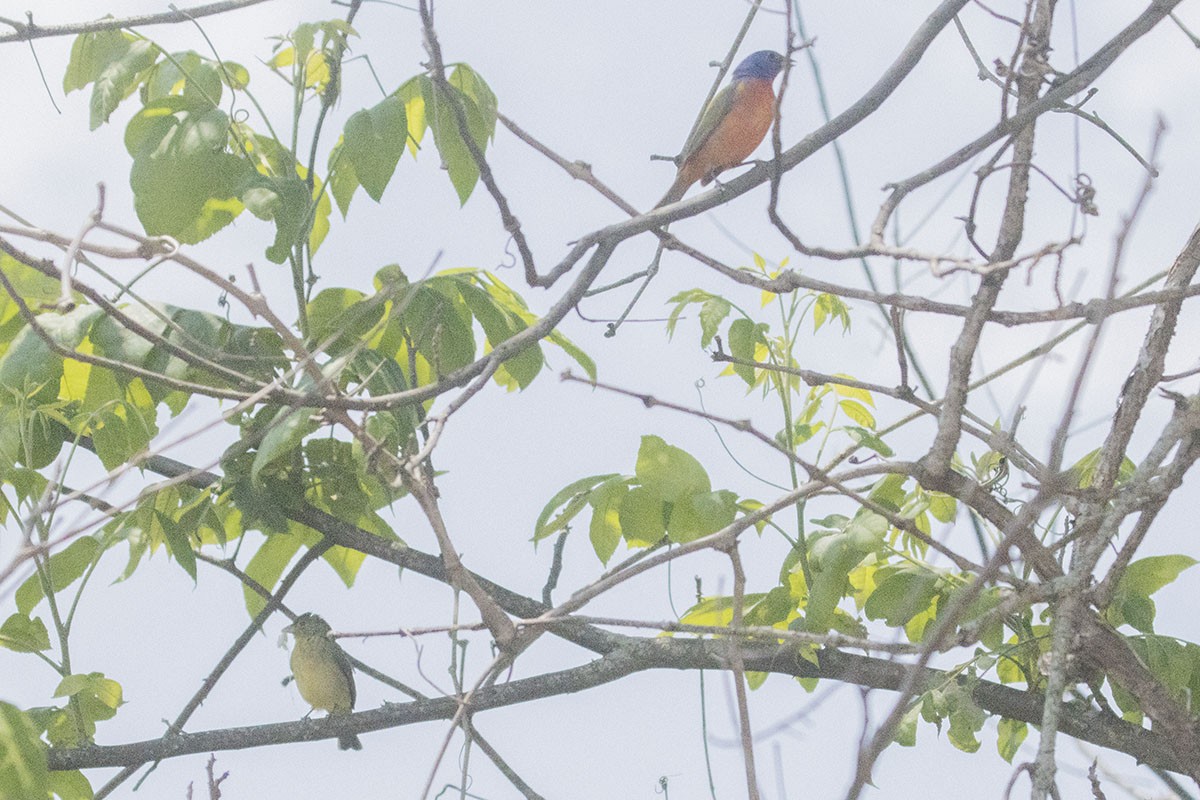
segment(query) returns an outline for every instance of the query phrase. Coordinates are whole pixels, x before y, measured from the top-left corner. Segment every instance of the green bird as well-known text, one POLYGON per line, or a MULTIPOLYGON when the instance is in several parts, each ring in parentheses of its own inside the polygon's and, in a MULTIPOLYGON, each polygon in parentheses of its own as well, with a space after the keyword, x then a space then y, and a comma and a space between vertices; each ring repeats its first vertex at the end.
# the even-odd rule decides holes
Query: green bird
MULTIPOLYGON (((355 705, 356 689, 353 674, 353 667, 347 654, 329 635, 331 627, 324 619, 313 613, 304 613, 284 629, 284 633, 292 633, 295 641, 289 661, 297 687, 303 699, 315 709, 325 709, 330 716, 349 714, 355 705)), ((357 735, 349 734, 339 737, 339 748, 359 750, 363 747, 357 735)))

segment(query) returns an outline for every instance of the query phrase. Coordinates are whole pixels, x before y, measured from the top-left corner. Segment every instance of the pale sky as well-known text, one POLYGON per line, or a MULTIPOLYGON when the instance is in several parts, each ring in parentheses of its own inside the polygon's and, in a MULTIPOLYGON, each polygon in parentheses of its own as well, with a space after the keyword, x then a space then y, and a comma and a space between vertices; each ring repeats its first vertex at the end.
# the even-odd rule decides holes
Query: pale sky
MULTIPOLYGON (((677 152, 748 7, 743 0, 441 2, 436 22, 446 61, 466 61, 490 84, 504 113, 565 158, 589 162, 598 177, 639 208, 650 207, 672 181, 673 167, 648 156, 677 152)), ((699 457, 718 486, 767 501, 776 491, 737 468, 706 423, 556 379, 570 360, 548 347, 550 368, 519 396, 491 386, 451 420, 436 455, 444 513, 467 566, 520 593, 540 597, 551 550, 529 544, 537 514, 553 494, 576 477, 632 470, 641 435, 655 434, 699 457)), ((655 671, 582 693, 479 714, 476 726, 535 789, 549 798, 707 798, 697 674, 655 671)), ((109 585, 125 566, 123 547, 109 552, 79 609, 73 655, 77 671, 100 671, 123 684, 126 705, 96 733, 99 744, 156 738, 247 623, 240 586, 202 563, 197 584, 160 552, 129 581, 109 585)), ((135 228, 122 132, 136 105, 132 99, 99 131, 87 131, 88 90, 61 96, 70 38, 35 42, 59 114, 45 93, 27 45, 4 45, 0 74, 8 112, 0 122, 0 203, 49 230, 73 235, 95 204, 95 183, 106 183, 108 218, 135 228)), ((375 270, 393 262, 417 278, 431 265, 492 269, 540 311, 561 291, 527 288, 505 249, 507 237, 481 185, 462 209, 430 143, 419 159, 403 158, 379 206, 359 192, 344 223, 338 214, 317 261, 321 284, 369 290, 375 270)), ((1167 267, 1195 224, 1200 105, 1195 102, 1200 53, 1169 20, 1136 44, 1099 82, 1089 105, 1140 152, 1147 153, 1157 115, 1168 124, 1158 161, 1162 172, 1127 248, 1120 287, 1167 267)), ((884 184, 918 172, 995 124, 999 103, 951 26, 878 113, 842 138, 861 232, 876 213, 884 184)), ((417 797, 448 725, 438 722, 363 735, 364 751, 343 753, 330 741, 216 754, 227 797, 417 797)), ((865 712, 858 688, 826 682, 811 696, 780 675, 750 695, 763 797, 840 797, 849 783, 865 712)), ((777 428, 777 409, 709 362, 692 313, 669 342, 662 321, 630 323, 609 340, 603 326, 569 315, 561 329, 597 361, 601 380, 695 407, 702 398, 709 411, 777 428)), ((487 155, 545 273, 584 234, 622 219, 623 213, 500 128, 487 155)), ((875 82, 936 2, 801 2, 834 115, 875 82)), ((351 592, 325 567, 310 569, 286 600, 291 609, 319 611, 340 631, 369 631, 449 623, 452 597, 441 585, 369 561, 351 592)), ((1012 768, 995 753, 995 721, 990 721, 973 756, 956 751, 931 725, 920 725, 916 750, 892 748, 879 760, 869 797, 958 796, 1000 797, 1012 768)), ((1060 282, 1067 300, 1096 297, 1108 268, 1115 229, 1137 194, 1145 172, 1113 139, 1085 124, 1078 126, 1080 167, 1093 179, 1101 212, 1065 263, 1060 282)), ((279 615, 247 649, 189 725, 191 731, 294 720, 309 710, 292 687, 279 685, 290 669, 275 639, 287 621, 279 615)), ((766 218, 764 185, 713 212, 678 223, 671 232, 733 266, 748 265, 753 251, 822 279, 863 286, 858 262, 817 262, 794 254, 766 218)), ((295 22, 341 16, 345 8, 324 3, 278 1, 202 21, 222 57, 245 63, 269 111, 284 120, 290 102, 284 84, 257 62, 295 22)), ((1026 444, 1044 455, 1078 356, 1078 343, 1062 348, 1039 373, 1020 371, 971 396, 972 411, 1008 425, 1018 404, 1030 408, 1019 430, 1026 444)), ((708 592, 729 591, 727 562, 707 553, 632 583, 588 607, 588 613, 666 620, 691 604, 697 574, 708 592)), ((781 208, 807 243, 843 248, 851 242, 832 150, 829 146, 785 176, 781 208)), ((822 329, 802 354, 802 367, 897 383, 892 343, 870 304, 852 302, 853 332, 822 329)), ((353 56, 366 56, 388 91, 424 69, 418 16, 394 5, 367 2, 357 20, 353 56)), ((1140 343, 1148 311, 1111 321, 1078 414, 1068 464, 1095 447, 1115 394, 1140 343)), ((220 272, 242 274, 250 261, 284 319, 295 318, 289 275, 262 255, 273 233, 268 224, 246 215, 190 252, 220 272)), ((960 233, 971 184, 967 166, 911 197, 897 217, 905 232, 933 213, 911 244, 960 256, 968 248, 960 233)), ((1065 72, 1086 57, 1144 8, 1145 2, 1059 3, 1052 64, 1065 72)), ((759 292, 730 282, 679 254, 671 254, 631 316, 661 321, 675 292, 700 286, 756 310, 759 292)), ((729 678, 707 674, 708 720, 717 797, 745 796, 729 678)), ((162 11, 160 2, 0 0, 0 16, 49 23, 162 11)), ((57 676, 35 658, 0 650, 0 698, 26 707, 49 704, 57 676)), ((925 264, 872 264, 879 285, 957 303, 969 301, 977 279, 932 276, 925 264)), ((1051 114, 1039 122, 1038 163, 1064 186, 1072 181, 1076 128, 1070 116, 1051 114)), ((428 693, 412 642, 347 639, 347 651, 428 693)), ((800 55, 783 108, 785 147, 822 123, 807 59, 800 55)), ((163 761, 136 796, 129 781, 115 796, 182 797, 190 780, 201 796, 205 755, 163 761)), ((988 328, 975 372, 982 375, 1050 337, 1058 328, 988 328)), ((939 389, 957 320, 913 316, 909 333, 939 389)), ((145 295, 219 314, 218 293, 163 269, 139 284, 145 295)), ((1072 210, 1037 179, 1025 249, 1065 235, 1072 210)), ((1052 308, 1054 266, 1046 263, 1008 280, 999 308, 1052 308)), ((346 92, 322 141, 331 146, 347 115, 381 98, 363 60, 346 67, 346 92)), ((976 6, 961 17, 986 63, 1010 56, 1012 31, 976 6)), ((1200 624, 1179 584, 1158 594, 1159 631, 1200 642, 1200 624)), ((583 523, 572 535, 557 598, 601 573, 583 523)), ((519 663, 514 678, 584 663, 593 656, 547 637, 519 663)), ((1197 551, 1178 497, 1140 555, 1197 551)), ((766 535, 747 558, 751 592, 772 587, 785 544, 766 535)), ((767 1, 741 52, 785 46, 781 0, 767 1)), ((1060 748, 1065 796, 1083 796, 1092 750, 1063 737, 1060 748)), ((518 796, 480 752, 471 753, 471 793, 489 800, 518 796)), ((753 443, 725 432, 732 453, 762 475, 783 483, 785 465, 753 443)), ((618 248, 601 283, 642 269, 654 248, 644 235, 618 248)), ((409 501, 395 507, 394 529, 414 547, 435 553, 432 535, 409 501)), ((168 49, 208 49, 194 26, 169 24, 141 30, 168 49)), ((449 646, 443 637, 421 641, 423 675, 446 689, 449 646)), ((168 454, 194 462, 217 457, 235 430, 228 427, 168 454)), ((358 711, 404 698, 360 674, 358 711)), ((583 303, 591 318, 614 317, 632 296, 623 289, 583 303)), ((202 429, 216 410, 199 403, 167 428, 168 434, 202 429)), ((1105 753, 1101 762, 1145 787, 1157 784, 1127 758, 1105 753)), ((1002 180, 985 195, 981 241, 992 241, 1002 180)), ((907 428, 892 446, 921 448, 934 428, 928 423, 907 428)), ((434 786, 458 782, 459 738, 443 762, 434 786)), ((482 669, 491 659, 482 635, 468 649, 468 668, 482 669)), ((1176 346, 1168 373, 1195 366, 1195 350, 1176 346)), ((867 705, 877 723, 894 697, 875 691, 867 705)), ((1185 310, 1178 342, 1196 341, 1197 326, 1185 310)), ((974 540, 968 524, 942 534, 954 545, 974 540)), ((1200 31, 1200 9, 1185 3, 1179 17, 1200 31)), ((16 532, 12 524, 0 533, 0 557, 8 556, 16 532)), ((1022 2, 993 0, 997 12, 1020 17, 1022 2)), ((907 412, 879 400, 881 425, 907 412)), ((1038 736, 1032 731, 1016 761, 1031 761, 1038 736)), ((7 617, 12 596, 0 595, 0 613, 7 617)), ((1144 453, 1148 424, 1131 452, 1144 453)), ((110 772, 91 772, 96 789, 110 772)))

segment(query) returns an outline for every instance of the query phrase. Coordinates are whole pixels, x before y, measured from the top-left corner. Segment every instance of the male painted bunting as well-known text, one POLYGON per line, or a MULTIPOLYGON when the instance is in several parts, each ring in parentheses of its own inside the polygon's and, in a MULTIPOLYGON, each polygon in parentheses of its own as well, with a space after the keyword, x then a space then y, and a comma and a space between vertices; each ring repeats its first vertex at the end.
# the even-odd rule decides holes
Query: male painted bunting
POLYGON ((683 148, 675 181, 655 208, 680 200, 690 186, 698 180, 706 186, 721 172, 744 162, 763 140, 773 121, 775 98, 772 81, 789 61, 779 53, 764 50, 752 53, 734 69, 730 83, 717 94, 705 110, 700 123, 683 148))
MULTIPOLYGON (((292 633, 295 641, 290 660, 290 664, 297 687, 303 699, 315 709, 324 709, 331 715, 350 714, 357 697, 352 664, 344 650, 328 635, 332 629, 324 619, 313 613, 304 613, 283 631, 292 633)), ((355 734, 338 737, 339 748, 359 750, 363 747, 355 734)))

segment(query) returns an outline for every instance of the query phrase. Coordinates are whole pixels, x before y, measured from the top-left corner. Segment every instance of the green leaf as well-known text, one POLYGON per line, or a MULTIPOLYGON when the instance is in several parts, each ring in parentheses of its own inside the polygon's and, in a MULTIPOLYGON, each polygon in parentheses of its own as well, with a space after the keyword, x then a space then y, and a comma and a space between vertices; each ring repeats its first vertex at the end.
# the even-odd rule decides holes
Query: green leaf
POLYGON ((51 747, 76 747, 91 743, 96 727, 93 721, 84 719, 67 708, 53 706, 29 709, 29 714, 34 721, 44 732, 51 747))
MULTIPOLYGON (((713 627, 723 627, 731 624, 733 613, 733 598, 726 596, 717 596, 703 599, 691 608, 681 617, 680 621, 685 624, 713 627)), ((749 604, 760 599, 762 595, 753 595, 747 594, 744 598, 744 603, 749 604)))
POLYGON ((929 492, 929 509, 934 518, 941 522, 946 523, 953 522, 956 517, 957 511, 957 502, 955 498, 949 495, 938 492, 929 492))
MULTIPOLYGON (((58 770, 50 773, 48 786, 51 793, 62 800, 93 800, 94 794, 93 789, 80 770, 74 770, 66 771, 58 770)), ((0 793, 4 787, 0 785, 0 793)))
MULTIPOLYGON (((33 328, 24 327, 0 359, 0 386, 16 391, 41 403, 53 402, 58 396, 60 380, 63 374, 62 359, 33 328)), ((65 314, 47 313, 38 316, 38 322, 42 332, 60 347, 73 350, 82 342, 93 322, 102 313, 94 305, 80 306, 65 314)))
POLYGON ((848 575, 864 557, 864 553, 855 548, 844 533, 833 533, 820 536, 811 536, 809 543, 809 558, 813 579, 805 611, 804 630, 823 633, 831 626, 836 607, 849 588, 848 575))
POLYGON ((240 195, 256 174, 246 161, 226 151, 230 121, 225 112, 196 102, 190 98, 170 96, 145 106, 131 121, 126 132, 126 145, 134 160, 130 178, 137 214, 147 232, 152 235, 167 234, 185 243, 198 243, 230 223, 244 208, 240 195))
MULTIPOLYGON (((489 343, 493 349, 528 326, 521 313, 525 310, 514 303, 510 293, 501 289, 502 285, 490 284, 484 289, 460 281, 459 286, 462 299, 483 328, 489 343)), ((522 390, 531 383, 544 366, 544 360, 537 342, 531 342, 503 362, 502 369, 497 375, 497 381, 501 382, 501 372, 507 373, 522 390)))
POLYGON ((904 489, 904 485, 908 479, 906 475, 898 474, 889 474, 882 477, 872 488, 868 498, 875 503, 897 512, 903 507, 906 494, 904 489))
POLYGON ((267 258, 274 263, 285 263, 294 247, 303 240, 306 230, 310 200, 310 193, 307 184, 291 170, 278 175, 266 176, 253 176, 241 195, 241 200, 256 217, 274 222, 275 228, 275 237, 266 251, 267 258))
POLYGON ((76 697, 87 720, 94 721, 109 719, 114 716, 118 707, 124 703, 120 683, 105 677, 100 671, 84 674, 74 674, 64 677, 55 690, 53 697, 76 697))
POLYGON ((718 296, 713 296, 702 305, 699 316, 701 325, 701 348, 707 348, 718 330, 720 324, 730 312, 732 307, 728 301, 718 296))
MULTIPOLYGON (((270 329, 232 324, 213 314, 163 305, 160 310, 173 324, 163 332, 165 338, 210 360, 230 366, 240 372, 268 381, 276 377, 289 364, 282 354, 281 342, 277 333, 270 329)), ((204 368, 192 368, 171 356, 162 370, 167 374, 204 383, 219 383, 225 379, 216 378, 204 368)))
POLYGON ((315 206, 310 204, 305 212, 309 215, 308 248, 315 255, 331 229, 329 219, 332 212, 332 203, 327 193, 324 192, 322 182, 318 179, 314 179, 313 195, 315 200, 315 206))
POLYGON ((276 236, 266 252, 268 259, 275 263, 285 263, 294 248, 307 240, 310 250, 315 252, 329 230, 328 219, 332 206, 325 194, 322 181, 314 175, 311 188, 307 180, 308 172, 289 148, 269 136, 260 135, 243 125, 237 125, 238 152, 247 151, 255 165, 239 188, 241 201, 256 217, 274 222, 276 236))
POLYGON ((1182 642, 1172 637, 1152 635, 1137 637, 1129 637, 1127 640, 1140 659, 1171 693, 1173 697, 1190 704, 1191 700, 1189 696, 1194 675, 1200 675, 1200 646, 1182 642))
MULTIPOLYGON (((728 333, 730 354, 735 358, 745 361, 755 361, 756 345, 764 341, 763 332, 767 327, 761 324, 756 325, 747 319, 740 318, 733 321, 730 325, 728 333)), ((730 364, 731 370, 746 382, 748 386, 753 386, 755 382, 755 368, 746 364, 730 364)))
MULTIPOLYGON (((254 452, 241 452, 243 445, 236 442, 220 461, 224 474, 221 486, 227 497, 241 514, 241 526, 243 530, 257 529, 269 534, 291 530, 286 510, 297 507, 304 502, 306 489, 302 454, 298 446, 289 451, 280 451, 279 466, 262 470, 256 482, 250 474, 258 454, 254 452)), ((266 407, 256 415, 255 429, 280 411, 276 408, 266 407)))
POLYGON ((1165 555, 1143 558, 1130 564, 1118 583, 1117 592, 1149 596, 1174 581, 1185 570, 1198 563, 1196 559, 1183 555, 1165 555))
POLYGON ((331 567, 347 588, 352 588, 360 568, 367 554, 340 546, 333 546, 321 557, 331 567))
POLYGON ((585 352, 557 330, 553 330, 546 340, 558 346, 582 368, 591 380, 596 380, 597 370, 595 363, 585 352))
POLYGON ((885 457, 892 457, 895 453, 884 441, 871 431, 865 428, 852 426, 848 426, 843 428, 847 433, 857 444, 868 448, 885 457))
POLYGON ((901 627, 918 614, 929 610, 936 596, 939 577, 935 574, 919 568, 903 568, 885 577, 877 578, 877 586, 867 599, 864 610, 868 618, 874 620, 883 619, 888 626, 901 627))
POLYGON ((22 415, 18 413, 18 432, 19 440, 16 452, 16 461, 33 470, 40 470, 50 465, 58 455, 64 443, 73 436, 71 431, 60 422, 61 415, 54 411, 46 411, 35 409, 22 415))
MULTIPOLYGON (((126 395, 126 389, 112 370, 100 367, 89 367, 85 373, 78 375, 73 374, 74 363, 67 360, 64 364, 64 375, 63 384, 68 387, 68 395, 74 400, 82 399, 78 407, 81 414, 92 415, 92 419, 88 420, 90 427, 97 427, 103 423, 103 415, 112 413, 112 409, 124 403, 126 395)), ((100 322, 108 331, 120 333, 126 330, 112 323, 111 318, 100 322)), ((95 353, 107 356, 94 340, 90 342, 95 353)), ((141 354, 143 358, 150 351, 142 350, 141 354)))
POLYGON ((145 39, 131 39, 126 49, 105 66, 95 80, 90 106, 90 127, 93 131, 106 122, 121 102, 133 92, 141 82, 141 73, 152 67, 160 52, 157 46, 145 39))
POLYGON ((464 63, 460 63, 455 66, 447 81, 475 104, 481 115, 481 132, 486 134, 487 138, 493 138, 498 115, 498 101, 491 89, 477 72, 464 63))
POLYGON ((330 288, 321 291, 308 305, 309 339, 313 346, 326 345, 325 352, 337 354, 361 345, 366 335, 381 319, 385 311, 385 303, 367 298, 361 291, 345 288, 330 288))
POLYGON ((352 163, 344 155, 344 140, 339 140, 330 153, 328 164, 328 186, 335 202, 344 220, 347 215, 354 194, 361 184, 352 163))
POLYGON ((537 542, 564 529, 586 504, 589 494, 594 487, 619 476, 615 472, 578 479, 557 492, 543 508, 535 524, 533 541, 537 542))
MULTIPOLYGON (((348 381, 355 380, 365 386, 369 395, 373 397, 397 393, 409 389, 410 385, 400 365, 393 359, 385 357, 372 350, 367 349, 356 352, 344 375, 348 381)), ((367 427, 370 434, 393 452, 397 452, 408 443, 419 422, 416 405, 408 404, 391 410, 373 414, 368 418, 367 427)))
MULTIPOLYGON (((28 308, 37 309, 56 304, 61 294, 62 286, 60 281, 43 274, 32 267, 18 261, 4 253, 0 253, 0 269, 19 297, 23 298, 28 308)), ((6 292, 0 292, 0 356, 6 351, 25 324, 18 305, 6 292)), ((77 304, 81 304, 84 298, 76 292, 71 293, 77 304)))
POLYGON ((428 126, 425 103, 425 97, 431 90, 430 86, 431 80, 428 75, 421 74, 405 82, 393 94, 405 103, 405 111, 408 127, 407 145, 409 150, 415 157, 420 149, 420 145, 428 126))
POLYGON ((717 532, 733 522, 737 506, 737 495, 725 489, 713 492, 696 494, 683 498, 672 504, 667 527, 668 536, 673 543, 684 543, 717 532))
POLYGON ((155 513, 161 526, 163 536, 170 552, 177 562, 191 578, 194 582, 197 577, 196 558, 189 532, 186 527, 177 523, 171 516, 161 513, 156 509, 155 513))
POLYGON ((114 30, 80 34, 73 43, 71 56, 63 81, 64 91, 68 93, 94 82, 90 108, 90 128, 94 130, 107 121, 120 102, 131 94, 141 82, 144 72, 153 66, 160 52, 157 46, 147 40, 125 32, 114 30))
POLYGON ((1156 606, 1150 596, 1175 580, 1181 572, 1197 563, 1195 559, 1182 555, 1165 555, 1144 558, 1130 564, 1118 583, 1111 603, 1106 612, 1106 620, 1115 627, 1128 624, 1145 633, 1153 633, 1153 624, 1156 613, 1156 606))
MULTIPOLYGON (((872 395, 868 390, 854 386, 836 383, 832 383, 830 386, 838 396, 858 401, 863 404, 869 406, 874 407, 874 401, 872 395)), ((851 381, 855 380, 853 376, 843 373, 839 373, 834 376, 844 378, 851 381)))
POLYGON ((312 504, 327 511, 344 520, 356 520, 373 510, 372 501, 364 485, 365 459, 360 459, 358 455, 361 451, 352 443, 325 437, 309 439, 304 445, 304 455, 311 487, 306 494, 312 504))
POLYGON ((228 61, 223 61, 219 63, 219 73, 223 82, 232 89, 237 90, 241 90, 245 89, 250 81, 250 75, 247 69, 242 65, 236 62, 228 61))
POLYGON ((0 796, 11 798, 45 798, 49 790, 49 776, 45 748, 39 738, 38 730, 29 717, 15 706, 0 700, 0 796))
POLYGON ((637 459, 635 473, 640 484, 666 502, 673 503, 690 496, 711 493, 711 483, 705 470, 695 458, 681 449, 671 446, 657 436, 643 436, 637 459))
POLYGON ((1028 723, 1007 718, 1001 718, 998 724, 998 730, 997 749, 1002 758, 1010 764, 1015 756, 1028 733, 1028 723))
POLYGON ((176 52, 159 62, 149 74, 145 82, 143 100, 149 102, 173 95, 180 95, 215 108, 219 105, 223 91, 222 84, 228 82, 227 74, 233 78, 232 71, 239 68, 248 81, 248 74, 236 64, 221 65, 192 51, 176 52))
POLYGON ((776 586, 766 593, 761 600, 750 607, 744 616, 744 625, 776 626, 787 621, 796 609, 797 603, 788 586, 776 586))
MULTIPOLYGON (((503 312, 509 333, 500 332, 485 310, 486 306, 471 302, 474 294, 464 291, 463 296, 475 315, 487 336, 487 343, 495 348, 528 327, 527 320, 512 312, 510 308, 504 308, 504 302, 498 302, 490 290, 487 294, 492 297, 492 306, 503 312)), ((526 389, 538 375, 546 364, 538 343, 530 342, 502 362, 502 372, 507 372, 521 389, 526 389)))
POLYGON ((843 332, 848 332, 851 322, 848 308, 838 296, 827 293, 818 294, 814 309, 814 332, 820 329, 825 322, 836 319, 842 322, 843 332))
POLYGON ((915 705, 905 713, 896 729, 894 741, 901 746, 906 747, 911 747, 916 745, 917 724, 920 711, 919 706, 915 705))
POLYGON ((250 473, 251 480, 256 483, 260 482, 262 471, 274 464, 293 455, 300 445, 304 437, 316 431, 319 426, 313 419, 316 409, 306 408, 280 408, 269 423, 269 428, 255 454, 250 473))
POLYGON ((255 137, 255 142, 266 155, 266 164, 259 167, 261 173, 249 173, 239 187, 241 201, 257 218, 274 222, 276 236, 266 251, 267 258, 274 263, 285 263, 294 249, 307 239, 309 249, 315 254, 329 231, 329 218, 332 206, 321 181, 315 177, 311 189, 305 179, 307 170, 295 161, 290 152, 269 137, 255 137))
POLYGON ((886 517, 866 509, 861 509, 845 527, 845 532, 853 546, 860 552, 864 554, 872 552, 882 544, 890 525, 886 517))
POLYGON ((112 471, 129 462, 132 456, 147 450, 151 440, 158 431, 152 416, 146 416, 133 404, 120 402, 93 416, 91 432, 97 455, 106 469, 112 471))
POLYGON ((90 697, 111 711, 115 711, 118 706, 126 701, 121 699, 121 685, 117 682, 104 677, 104 673, 96 672, 80 673, 65 676, 54 690, 54 697, 90 697))
POLYGON ((167 235, 190 245, 204 240, 233 221, 245 207, 238 198, 238 187, 245 178, 245 170, 240 158, 219 152, 211 155, 174 158, 139 158, 134 162, 129 182, 133 188, 133 204, 143 228, 150 235, 167 235))
MULTIPOLYGON (((358 111, 347 120, 344 131, 343 150, 338 161, 338 169, 344 161, 351 167, 357 180, 371 198, 378 203, 407 144, 408 126, 404 101, 393 94, 371 108, 358 111)), ((345 215, 349 203, 339 205, 345 215)))
POLYGON ((785 449, 798 447, 808 441, 825 427, 823 421, 811 424, 797 421, 792 427, 790 440, 787 434, 788 432, 786 428, 779 431, 774 438, 785 449))
MULTIPOLYGON (((1092 486, 1095 476, 1096 470, 1099 465, 1101 454, 1099 447, 1084 456, 1069 469, 1075 474, 1079 488, 1088 488, 1092 486)), ((1133 475, 1136 470, 1136 465, 1126 456, 1120 465, 1115 484, 1119 486, 1128 481, 1133 475)))
MULTIPOLYGON (((475 333, 471 320, 471 308, 476 304, 488 306, 490 301, 484 292, 469 292, 471 303, 466 302, 457 284, 435 278, 418 285, 393 304, 392 316, 381 338, 380 347, 407 364, 406 352, 410 342, 432 367, 435 375, 439 377, 472 362, 476 351, 475 333), (406 357, 400 358, 403 350, 406 357)), ((496 334, 506 336, 510 329, 501 321, 503 332, 496 334)))
POLYGON ((843 530, 850 520, 850 518, 841 514, 831 514, 825 517, 817 519, 815 518, 810 520, 811 524, 823 528, 830 529, 843 530))
POLYGON ((1119 617, 1111 620, 1117 624, 1125 623, 1144 633, 1153 633, 1153 624, 1156 614, 1156 605, 1153 600, 1148 597, 1138 595, 1126 596, 1115 598, 1111 609, 1119 610, 1119 617))
POLYGON ((864 427, 872 430, 877 426, 874 417, 866 407, 860 403, 854 400, 845 399, 839 401, 839 408, 849 417, 855 422, 864 427))
POLYGON ((715 296, 708 292, 694 288, 677 293, 669 300, 674 306, 669 313, 666 326, 668 339, 672 338, 683 311, 690 305, 697 303, 702 303, 715 296))
MULTIPOLYGON (((24 422, 28 415, 12 403, 12 398, 0 394, 0 475, 7 477, 10 468, 15 468, 24 451, 23 442, 24 422)), ((7 516, 9 509, 6 504, 0 502, 0 520, 7 516)))
POLYGON ((648 546, 660 540, 666 532, 666 518, 663 501, 659 495, 642 486, 638 486, 631 489, 625 497, 620 508, 619 521, 623 535, 631 546, 648 546))
MULTIPOLYGON (((44 572, 49 575, 52 591, 56 593, 66 588, 80 578, 98 557, 101 551, 101 545, 97 539, 89 536, 81 536, 59 551, 52 554, 45 565, 44 572)), ((16 606, 19 612, 28 615, 44 597, 42 581, 39 574, 35 573, 25 580, 15 593, 16 606)))
MULTIPOLYGON (((252 557, 246 567, 246 574, 269 592, 274 589, 287 566, 303 544, 301 537, 290 534, 274 534, 269 536, 252 557)), ((247 587, 243 587, 244 601, 249 615, 253 620, 265 606, 266 600, 256 592, 247 587)))
POLYGON ((104 69, 128 50, 131 37, 118 30, 102 30, 94 32, 80 34, 73 42, 69 61, 63 79, 63 89, 66 94, 84 88, 97 79, 104 69))
MULTIPOLYGON (((152 368, 162 364, 151 364, 155 346, 143 336, 124 326, 108 315, 99 318, 91 329, 89 337, 97 352, 105 357, 141 367, 152 368)), ((125 400, 125 386, 110 371, 92 376, 92 381, 98 381, 98 387, 89 386, 90 397, 85 398, 86 408, 96 409, 125 400)), ((162 306, 149 308, 138 305, 121 309, 130 319, 152 334, 161 335, 168 328, 162 306)))
POLYGON ((460 108, 464 117, 468 134, 482 154, 494 131, 497 114, 495 97, 480 77, 464 64, 457 67, 448 78, 449 90, 439 87, 430 80, 423 81, 421 86, 424 97, 424 111, 437 148, 462 204, 466 202, 479 178, 478 166, 464 142, 454 104, 460 108))
POLYGON ((623 477, 619 476, 601 484, 593 490, 589 498, 593 511, 589 532, 589 537, 595 551, 602 563, 607 564, 621 539, 620 508, 628 489, 626 481, 623 477))
POLYGON ((51 648, 47 629, 40 618, 32 618, 18 612, 8 617, 0 627, 0 646, 17 652, 41 652, 51 648))
POLYGON ((984 711, 977 706, 966 688, 952 683, 947 693, 950 704, 948 740, 959 750, 969 753, 975 752, 981 747, 976 735, 982 728, 986 718, 984 711))

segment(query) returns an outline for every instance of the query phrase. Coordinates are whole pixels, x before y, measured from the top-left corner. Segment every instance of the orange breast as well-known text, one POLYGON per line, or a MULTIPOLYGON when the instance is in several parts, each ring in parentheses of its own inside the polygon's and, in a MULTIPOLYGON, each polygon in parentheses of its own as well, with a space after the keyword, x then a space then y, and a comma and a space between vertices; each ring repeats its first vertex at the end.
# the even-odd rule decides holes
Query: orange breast
POLYGON ((771 81, 761 80, 747 80, 740 84, 730 111, 702 147, 688 160, 688 164, 701 179, 702 184, 708 184, 714 175, 744 162, 760 144, 773 123, 774 94, 771 81))

